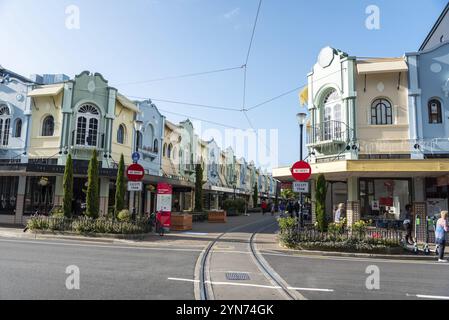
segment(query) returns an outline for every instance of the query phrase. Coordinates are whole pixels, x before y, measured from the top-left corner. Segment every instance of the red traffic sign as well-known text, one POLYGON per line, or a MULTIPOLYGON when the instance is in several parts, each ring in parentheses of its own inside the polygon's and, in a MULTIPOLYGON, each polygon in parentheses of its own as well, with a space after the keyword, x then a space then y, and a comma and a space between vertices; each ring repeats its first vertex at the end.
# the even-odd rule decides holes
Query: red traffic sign
POLYGON ((293 178, 297 181, 305 181, 309 180, 312 174, 312 169, 308 162, 302 161, 298 161, 300 162, 295 163, 291 169, 291 171, 293 178))
POLYGON ((145 173, 144 169, 141 165, 137 164, 133 164, 129 166, 126 172, 126 174, 128 178, 129 181, 141 181, 144 177, 145 173))

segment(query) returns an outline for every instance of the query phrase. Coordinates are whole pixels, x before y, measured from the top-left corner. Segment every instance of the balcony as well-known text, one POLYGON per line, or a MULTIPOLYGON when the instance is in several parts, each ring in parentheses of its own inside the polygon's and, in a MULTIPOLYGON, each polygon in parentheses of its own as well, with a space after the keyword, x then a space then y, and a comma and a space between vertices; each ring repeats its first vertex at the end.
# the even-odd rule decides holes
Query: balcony
POLYGON ((348 144, 353 138, 353 130, 344 123, 339 121, 327 121, 308 128, 307 146, 312 147, 319 150, 324 148, 333 147, 337 147, 348 144))
POLYGON ((184 171, 185 172, 191 174, 193 174, 195 171, 195 166, 192 164, 186 164, 182 167, 184 171))
POLYGON ((158 156, 158 149, 155 149, 151 147, 143 146, 143 147, 138 149, 138 150, 143 156, 143 158, 149 158, 152 160, 156 159, 158 156))

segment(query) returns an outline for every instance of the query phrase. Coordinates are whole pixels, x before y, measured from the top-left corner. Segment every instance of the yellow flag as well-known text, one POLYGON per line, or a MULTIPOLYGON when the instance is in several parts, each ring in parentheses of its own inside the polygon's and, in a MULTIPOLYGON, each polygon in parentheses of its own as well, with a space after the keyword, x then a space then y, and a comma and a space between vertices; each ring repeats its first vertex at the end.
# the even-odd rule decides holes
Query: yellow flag
POLYGON ((300 101, 300 103, 302 106, 307 104, 308 102, 308 86, 307 86, 303 88, 299 95, 300 101))

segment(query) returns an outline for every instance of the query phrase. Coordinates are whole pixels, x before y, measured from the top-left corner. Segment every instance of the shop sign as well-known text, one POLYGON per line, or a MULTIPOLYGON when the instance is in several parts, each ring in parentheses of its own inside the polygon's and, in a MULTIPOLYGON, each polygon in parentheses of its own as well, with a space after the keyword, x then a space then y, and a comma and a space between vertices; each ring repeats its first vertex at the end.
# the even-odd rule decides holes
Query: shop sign
POLYGON ((143 190, 143 186, 142 182, 133 181, 129 181, 128 184, 128 191, 133 192, 139 192, 143 190))

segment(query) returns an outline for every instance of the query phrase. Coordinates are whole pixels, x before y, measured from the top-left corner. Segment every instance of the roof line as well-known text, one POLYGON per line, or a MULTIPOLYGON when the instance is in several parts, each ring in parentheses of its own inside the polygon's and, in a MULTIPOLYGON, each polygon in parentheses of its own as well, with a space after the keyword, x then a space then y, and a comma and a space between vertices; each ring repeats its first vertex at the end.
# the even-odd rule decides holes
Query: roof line
POLYGON ((424 50, 425 47, 428 43, 443 20, 443 19, 449 11, 449 1, 446 5, 446 6, 434 25, 422 44, 418 51, 420 51, 424 50))

